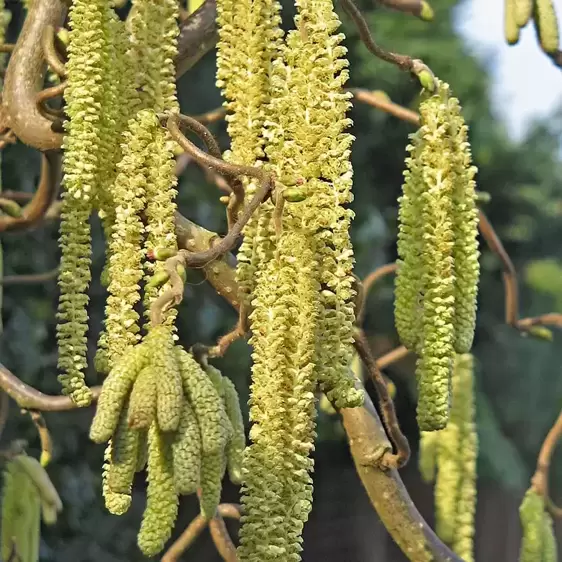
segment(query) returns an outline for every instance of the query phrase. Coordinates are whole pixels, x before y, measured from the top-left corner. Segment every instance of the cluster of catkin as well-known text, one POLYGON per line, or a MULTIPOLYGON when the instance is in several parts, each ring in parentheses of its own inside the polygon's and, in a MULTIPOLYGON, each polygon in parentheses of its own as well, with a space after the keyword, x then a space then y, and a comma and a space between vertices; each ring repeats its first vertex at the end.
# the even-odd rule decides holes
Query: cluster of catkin
POLYGON ((417 371, 419 395, 417 413, 419 427, 423 431, 442 430, 447 424, 450 405, 450 384, 455 354, 470 352, 475 326, 477 287, 479 276, 479 255, 477 239, 478 213, 476 205, 474 177, 476 170, 472 165, 466 125, 461 114, 458 100, 452 96, 448 85, 438 80, 436 92, 427 96, 420 106, 421 125, 418 131, 411 135, 402 195, 399 199, 398 267, 395 292, 395 322, 402 344, 418 354, 417 371))
MULTIPOLYGON (((244 510, 238 554, 241 561, 300 561, 303 528, 312 505, 312 453, 315 435, 315 391, 319 385, 337 407, 352 407, 362 404, 363 395, 348 372, 352 351, 354 313, 353 254, 349 237, 352 172, 349 155, 353 137, 345 131, 352 124, 346 116, 350 95, 342 90, 348 76, 342 35, 337 33, 340 24, 330 0, 297 0, 296 28, 283 39, 278 3, 272 0, 247 1, 219 0, 218 84, 222 89, 229 112, 227 119, 232 144, 224 159, 240 164, 259 166, 275 177, 274 201, 263 205, 247 225, 238 257, 237 277, 250 314, 253 365, 250 402, 251 442, 244 459, 242 502, 244 510)), ((256 183, 246 182, 247 193, 255 192, 256 183)))
POLYGON ((475 421, 474 387, 473 376, 474 367, 472 354, 460 354, 456 356, 452 382, 452 401, 450 418, 445 429, 421 433, 419 465, 422 477, 429 482, 435 480, 435 501, 436 531, 440 538, 449 544, 458 555, 466 562, 472 562, 474 558, 473 550, 474 520, 476 504, 476 466, 478 450, 478 442, 475 421))
POLYGON ((112 442, 106 451, 103 481, 103 490, 106 506, 111 513, 121 515, 130 507, 134 474, 148 466, 147 504, 138 538, 140 548, 148 557, 159 553, 170 536, 177 515, 178 496, 199 493, 202 515, 212 518, 220 500, 222 481, 227 465, 231 481, 239 484, 241 477, 241 464, 245 443, 244 427, 237 394, 233 383, 210 365, 205 371, 191 354, 175 344, 167 327, 162 325, 152 329, 142 343, 128 349, 116 364, 104 382, 90 433, 91 439, 98 443, 112 442))
POLYGON ((227 465, 232 481, 240 482, 245 436, 238 398, 232 382, 208 365, 204 370, 191 354, 175 344, 175 308, 167 311, 158 325, 140 319, 142 314, 148 317, 151 306, 168 286, 163 260, 177 253, 174 218, 175 206, 174 144, 158 115, 179 111, 175 85, 174 57, 177 53, 178 0, 134 0, 126 23, 118 18, 110 0, 73 0, 69 14, 69 43, 65 97, 68 120, 64 146, 64 185, 60 242, 62 254, 59 282, 61 291, 58 326, 60 379, 64 390, 80 407, 88 404, 93 396, 85 383, 88 288, 90 277, 90 214, 96 210, 102 220, 107 242, 107 263, 102 277, 108 290, 104 331, 100 338, 95 362, 97 370, 106 375, 90 432, 93 441, 107 444, 102 488, 107 509, 114 514, 123 514, 131 504, 133 476, 147 466, 148 482, 147 503, 138 539, 141 550, 149 556, 157 554, 170 536, 177 515, 178 496, 198 492, 203 515, 211 519, 220 500, 221 484, 227 465))
POLYGON ((505 0, 504 29, 506 41, 511 45, 516 44, 519 40, 520 34, 520 30, 526 26, 532 18, 541 47, 546 54, 554 54, 558 51, 559 45, 559 37, 558 22, 553 0, 505 0))
POLYGON ((1 533, 1 552, 2 560, 16 559, 20 562, 36 562, 39 558, 41 518, 46 525, 53 525, 57 520, 58 514, 62 509, 62 503, 58 494, 45 470, 35 458, 22 454, 13 457, 5 466, 3 475, 4 481, 2 496, 1 533))
POLYGON ((527 491, 519 508, 521 525, 523 530, 523 535, 520 549, 519 562, 554 562, 558 561, 558 550, 556 537, 554 533, 552 517, 546 509, 545 500, 544 496, 531 487, 527 491))

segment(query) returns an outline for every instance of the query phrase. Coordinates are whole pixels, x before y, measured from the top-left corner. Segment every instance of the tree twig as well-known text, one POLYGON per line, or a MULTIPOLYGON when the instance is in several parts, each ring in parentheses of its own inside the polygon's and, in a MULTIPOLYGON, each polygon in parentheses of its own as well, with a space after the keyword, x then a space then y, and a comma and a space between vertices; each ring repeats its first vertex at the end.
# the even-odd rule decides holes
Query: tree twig
POLYGON ((356 88, 349 89, 353 94, 356 100, 369 105, 396 117, 402 120, 413 124, 419 126, 420 120, 419 116, 416 112, 406 108, 370 91, 356 88))
POLYGON ((21 285, 41 283, 47 281, 56 280, 59 271, 58 267, 46 272, 34 274, 11 275, 3 277, 0 281, 0 285, 6 286, 9 285, 21 285))
POLYGON ((537 461, 536 470, 532 479, 532 485, 538 493, 542 495, 545 500, 547 506, 552 515, 558 518, 562 517, 562 509, 554 504, 549 495, 549 470, 552 456, 557 445, 562 435, 562 410, 556 421, 548 433, 542 445, 537 461))

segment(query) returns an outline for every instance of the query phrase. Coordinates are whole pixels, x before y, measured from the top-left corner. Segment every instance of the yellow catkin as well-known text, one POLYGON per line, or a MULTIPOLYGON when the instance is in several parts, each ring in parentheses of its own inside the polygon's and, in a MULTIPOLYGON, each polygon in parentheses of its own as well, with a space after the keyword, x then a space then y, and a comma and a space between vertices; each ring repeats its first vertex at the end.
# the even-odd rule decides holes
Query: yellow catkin
POLYGON ((121 410, 137 376, 145 366, 147 361, 145 350, 142 346, 135 346, 126 351, 113 368, 103 384, 90 430, 90 438, 97 443, 107 442, 112 436, 116 428, 121 410))
POLYGON ((535 0, 534 21, 541 47, 546 53, 553 54, 558 50, 559 44, 559 34, 557 14, 552 0, 535 0))
POLYGON ((188 495, 194 493, 199 486, 201 466, 201 447, 199 427, 195 415, 191 406, 187 401, 184 401, 180 423, 177 433, 172 444, 174 478, 175 488, 178 493, 184 495, 188 495))
POLYGON ((148 475, 147 504, 144 513, 138 537, 138 544, 141 551, 147 556, 152 557, 160 552, 171 535, 178 511, 178 499, 174 484, 173 463, 170 439, 159 431, 156 424, 153 424, 149 431, 148 442, 148 475))
POLYGON ((77 0, 72 3, 69 13, 70 39, 68 48, 67 77, 67 86, 64 93, 66 104, 65 111, 69 118, 63 144, 64 154, 63 168, 64 172, 60 234, 59 242, 62 252, 59 276, 60 297, 59 301, 57 333, 59 350, 58 366, 61 372, 59 377, 65 393, 79 406, 86 406, 91 402, 92 394, 85 384, 84 377, 86 366, 88 316, 87 307, 89 300, 87 293, 90 280, 91 242, 89 219, 95 194, 99 187, 99 164, 101 137, 101 103, 103 96, 103 63, 101 54, 105 48, 104 20, 109 0, 77 0), (91 52, 96 52, 99 56, 92 57, 91 52))
POLYGON ((202 451, 203 455, 223 453, 229 436, 223 423, 224 406, 213 384, 207 375, 191 355, 181 347, 176 346, 175 350, 180 366, 184 392, 195 413, 200 430, 202 451))
POLYGON ((534 0, 515 0, 515 20, 518 26, 521 28, 527 25, 532 15, 533 9, 533 4, 534 0))
MULTIPOLYGON (((217 5, 219 40, 217 47, 217 85, 221 88, 229 114, 227 118, 227 128, 231 141, 231 148, 223 155, 227 161, 244 165, 259 165, 264 156, 264 144, 263 127, 267 118, 268 102, 271 94, 269 80, 271 62, 278 54, 282 32, 280 28, 279 3, 273 0, 261 0, 253 2, 229 0, 218 0, 217 5)), ((271 218, 272 202, 265 202, 245 225, 243 242, 238 252, 237 279, 242 295, 248 303, 263 263, 272 257, 273 247, 271 218)), ((243 181, 248 198, 256 192, 257 184, 256 179, 243 181)))
POLYGON ((132 484, 137 465, 139 440, 139 432, 133 429, 128 426, 128 405, 122 410, 116 431, 112 439, 112 447, 110 463, 108 471, 108 485, 110 490, 115 493, 127 495, 131 495, 132 484))
POLYGON ((554 531, 552 518, 546 509, 543 514, 543 555, 542 562, 558 562, 558 550, 557 539, 554 531))
POLYGON ((130 494, 122 494, 111 490, 109 486, 109 474, 111 465, 112 449, 111 440, 106 447, 104 454, 104 462, 102 470, 102 493, 107 510, 114 515, 122 515, 127 512, 131 504, 132 499, 130 494))
POLYGON ((520 35, 520 30, 517 22, 516 7, 516 0, 505 0, 504 5, 504 33, 507 43, 511 45, 518 43, 520 35))
POLYGON ((418 466, 423 480, 428 483, 432 482, 435 478, 437 467, 437 455, 439 444, 440 432, 421 432, 420 437, 420 445, 418 466))

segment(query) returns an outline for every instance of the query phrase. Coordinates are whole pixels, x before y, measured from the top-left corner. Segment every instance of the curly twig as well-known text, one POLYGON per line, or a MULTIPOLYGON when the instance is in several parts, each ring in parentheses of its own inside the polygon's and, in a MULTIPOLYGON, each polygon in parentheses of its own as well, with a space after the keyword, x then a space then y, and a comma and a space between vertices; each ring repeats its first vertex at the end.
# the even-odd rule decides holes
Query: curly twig
POLYGON ((356 100, 374 107, 400 119, 418 126, 420 123, 419 115, 415 112, 391 101, 382 96, 367 90, 355 88, 351 88, 350 90, 356 100))
POLYGON ((551 459, 556 446, 562 435, 562 411, 547 435, 542 445, 537 461, 536 470, 532 479, 532 485, 537 492, 542 495, 545 500, 547 506, 552 515, 558 518, 562 517, 562 509, 554 504, 549 495, 549 471, 551 459))
POLYGON ((44 57, 51 70, 61 78, 65 78, 66 74, 65 63, 61 58, 56 48, 55 38, 56 38, 55 30, 54 26, 49 24, 45 26, 41 39, 41 46, 43 50, 44 57))
POLYGON ((435 89, 435 79, 430 69, 421 60, 413 58, 407 55, 403 55, 384 50, 375 42, 369 29, 368 25, 361 12, 353 0, 340 0, 343 9, 353 21, 358 31, 360 38, 368 50, 378 58, 386 62, 393 64, 403 71, 407 71, 421 79, 425 72, 430 80, 429 83, 423 83, 423 85, 431 90, 435 89))
POLYGON ((50 434, 45 421, 41 413, 30 409, 29 413, 32 420, 37 429, 39 435, 41 447, 41 456, 40 461, 42 466, 45 467, 50 461, 52 457, 52 442, 50 434))
POLYGON ((0 216, 0 232, 24 229, 35 225, 43 220, 57 196, 60 182, 61 162, 60 153, 52 151, 46 151, 42 155, 41 175, 39 185, 31 201, 23 208, 18 216, 10 216, 4 215, 0 216))
POLYGON ((32 2, 7 68, 3 93, 3 116, 5 120, 2 128, 10 128, 23 143, 43 151, 58 149, 62 142, 62 135, 53 131, 51 121, 42 115, 37 105, 36 97, 42 86, 45 71, 44 52, 41 39, 44 29, 49 25, 56 27, 62 24, 66 10, 65 4, 59 0, 44 0, 32 2))

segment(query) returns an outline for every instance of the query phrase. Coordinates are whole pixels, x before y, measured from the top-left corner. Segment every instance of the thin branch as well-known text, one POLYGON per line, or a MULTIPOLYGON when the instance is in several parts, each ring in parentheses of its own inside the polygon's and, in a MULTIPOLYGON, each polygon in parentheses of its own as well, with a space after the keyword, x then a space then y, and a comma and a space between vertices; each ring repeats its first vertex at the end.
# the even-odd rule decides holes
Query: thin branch
MULTIPOLYGON (((10 371, 10 370, 0 363, 0 388, 17 403, 20 408, 27 410, 32 410, 57 412, 70 410, 77 408, 76 404, 67 396, 50 396, 39 391, 23 382, 10 371)), ((92 387, 92 391, 96 400, 102 387, 92 387)))
POLYGON ((391 101, 382 96, 370 91, 356 88, 349 89, 353 94, 355 99, 385 112, 402 120, 413 124, 419 127, 420 121, 419 115, 415 112, 391 101))
POLYGON ((49 430, 41 413, 37 411, 30 410, 29 413, 32 420, 38 432, 41 446, 41 452, 40 463, 44 468, 48 465, 52 457, 52 442, 49 430))
POLYGON ((562 411, 547 435, 542 445, 537 461, 536 471, 532 479, 532 484, 536 491, 544 497, 547 506, 552 515, 558 518, 562 517, 562 509, 554 504, 549 495, 549 472, 551 459, 557 444, 562 436, 562 411))
POLYGON ((197 115, 192 116, 193 118, 201 123, 206 125, 214 123, 224 119, 227 114, 226 108, 221 107, 209 111, 205 113, 197 115))
POLYGON ((376 359, 376 365, 378 369, 382 370, 388 367, 392 364, 403 359, 409 355, 412 352, 404 346, 402 345, 388 352, 376 359))
POLYGON ((49 66, 51 70, 61 78, 65 78, 66 74, 65 63, 61 58, 56 48, 55 37, 56 39, 55 28, 51 25, 47 25, 44 29, 41 38, 41 44, 45 60, 49 66))
POLYGON ((21 215, 16 217, 4 215, 0 217, 0 232, 25 229, 34 226, 46 218, 52 204, 58 194, 58 190, 60 182, 61 164, 60 152, 48 151, 42 154, 41 175, 39 185, 32 199, 22 210, 21 215))
POLYGON ((403 55, 387 51, 378 45, 375 41, 371 33, 368 25, 361 12, 353 0, 340 0, 341 7, 353 21, 358 31, 360 38, 368 50, 379 59, 397 66, 401 70, 409 72, 420 79, 422 85, 432 91, 435 89, 435 77, 427 65, 418 59, 414 59, 407 55, 403 55))
POLYGON ((386 429, 396 449, 396 453, 387 452, 381 460, 381 465, 387 468, 400 468, 406 464, 410 455, 410 447, 407 439, 403 434, 400 428, 396 415, 393 402, 390 396, 386 382, 370 349, 366 336, 362 330, 356 329, 354 336, 354 346, 369 374, 374 384, 381 408, 386 429))
POLYGON ((58 275, 59 269, 58 267, 46 272, 35 274, 11 275, 3 277, 0 281, 0 285, 6 286, 9 285, 22 285, 42 283, 56 279, 58 275))
POLYGON ((370 273, 361 283, 363 293, 361 303, 356 314, 357 318, 357 324, 361 326, 366 309, 365 307, 369 293, 373 285, 385 276, 395 273, 397 269, 397 264, 393 262, 379 267, 370 273))
POLYGON ((237 562, 238 560, 235 546, 226 527, 224 519, 218 514, 209 521, 209 528, 212 539, 218 552, 225 562, 237 562))

